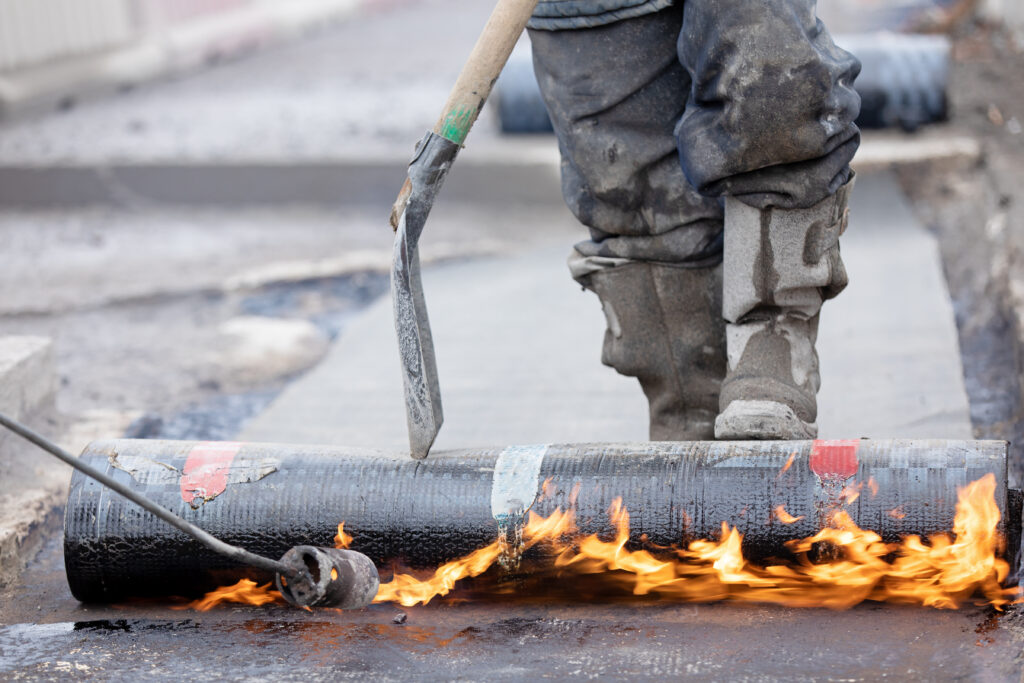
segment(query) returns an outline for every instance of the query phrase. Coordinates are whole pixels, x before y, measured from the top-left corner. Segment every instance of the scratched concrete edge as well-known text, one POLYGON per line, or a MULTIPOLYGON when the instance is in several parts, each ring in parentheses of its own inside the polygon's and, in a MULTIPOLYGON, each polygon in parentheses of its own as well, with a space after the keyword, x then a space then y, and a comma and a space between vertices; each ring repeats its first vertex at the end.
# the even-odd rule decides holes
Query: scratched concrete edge
MULTIPOLYGON (((63 471, 48 467, 38 483, 18 490, 0 492, 0 587, 9 585, 18 579, 21 570, 39 548, 49 532, 59 527, 62 509, 67 497, 68 483, 63 471)), ((50 339, 43 337, 3 336, 0 340, 0 409, 15 418, 35 423, 52 419, 56 412, 56 371, 53 347, 50 339)), ((36 456, 35 449, 12 434, 0 434, 0 448, 4 457, 10 457, 15 466, 24 465, 23 457, 32 462, 36 456)))

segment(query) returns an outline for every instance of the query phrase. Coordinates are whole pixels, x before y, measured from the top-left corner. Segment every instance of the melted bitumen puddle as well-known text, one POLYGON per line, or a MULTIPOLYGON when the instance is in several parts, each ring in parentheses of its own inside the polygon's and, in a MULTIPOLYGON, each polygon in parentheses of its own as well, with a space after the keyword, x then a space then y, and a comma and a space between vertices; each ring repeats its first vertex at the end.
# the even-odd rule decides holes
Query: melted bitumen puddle
POLYGON ((199 625, 191 619, 171 622, 151 621, 136 619, 127 619, 109 620, 103 619, 101 620, 79 621, 73 623, 73 631, 109 631, 129 633, 135 631, 170 631, 193 630, 198 629, 199 625))
MULTIPOLYGON (((239 313, 246 315, 287 318, 304 318, 318 327, 331 340, 336 339, 354 316, 387 291, 389 280, 387 273, 365 271, 334 277, 266 285, 245 296, 238 304, 239 313)), ((136 420, 125 433, 126 438, 200 440, 229 440, 236 436, 246 421, 262 412, 295 377, 287 377, 273 386, 243 393, 218 395, 167 416, 149 413, 136 420)))
POLYGON ((268 285, 245 297, 239 306, 242 314, 275 317, 304 317, 317 326, 332 339, 338 336, 351 316, 388 291, 389 275, 383 272, 365 271, 342 276, 268 285), (316 300, 311 311, 310 306, 311 299, 316 300))
POLYGON ((191 406, 166 418, 152 413, 144 415, 131 424, 125 434, 125 438, 200 440, 230 440, 239 432, 246 421, 262 412, 276 397, 284 387, 283 386, 240 394, 221 395, 191 406))
MULTIPOLYGON (((1016 331, 1010 312, 1006 311, 1006 304, 998 301, 979 306, 978 295, 964 286, 952 291, 955 318, 958 328, 966 391, 968 395, 972 422, 976 438, 1006 439, 1010 441, 1009 484, 1014 487, 1024 486, 1024 418, 1019 373, 1013 370, 1019 367, 1016 331)), ((987 291, 982 296, 991 296, 987 291)))

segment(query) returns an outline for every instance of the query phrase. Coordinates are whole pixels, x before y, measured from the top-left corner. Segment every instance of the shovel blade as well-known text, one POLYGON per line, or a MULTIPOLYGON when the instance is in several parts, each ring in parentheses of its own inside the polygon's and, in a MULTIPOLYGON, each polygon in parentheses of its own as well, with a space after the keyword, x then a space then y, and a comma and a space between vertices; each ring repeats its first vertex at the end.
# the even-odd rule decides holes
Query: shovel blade
POLYGON ((443 415, 433 342, 422 288, 418 250, 410 246, 403 216, 396 234, 394 261, 391 284, 395 323, 402 369, 407 421, 411 456, 417 460, 426 457, 443 422, 443 415))
POLYGON ((418 241, 435 198, 459 149, 459 145, 429 132, 420 143, 409 167, 409 177, 403 192, 408 194, 397 220, 391 276, 392 301, 402 371, 411 456, 417 460, 426 457, 444 421, 433 341, 421 280, 418 241))

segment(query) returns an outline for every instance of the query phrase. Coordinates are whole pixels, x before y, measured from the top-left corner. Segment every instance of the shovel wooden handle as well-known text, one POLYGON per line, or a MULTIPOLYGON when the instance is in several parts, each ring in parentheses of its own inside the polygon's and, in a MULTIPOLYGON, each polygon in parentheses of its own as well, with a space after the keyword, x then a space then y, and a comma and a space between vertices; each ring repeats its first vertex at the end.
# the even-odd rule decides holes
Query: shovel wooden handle
MULTIPOLYGON (((537 4, 538 0, 498 0, 496 5, 448 97, 433 132, 461 146, 464 142, 537 4)), ((411 187, 407 179, 392 209, 391 218, 392 227, 396 228, 407 203, 411 187)))
POLYGON ((437 134, 457 144, 463 143, 535 8, 538 0, 499 0, 451 91, 442 114, 433 130, 437 134))

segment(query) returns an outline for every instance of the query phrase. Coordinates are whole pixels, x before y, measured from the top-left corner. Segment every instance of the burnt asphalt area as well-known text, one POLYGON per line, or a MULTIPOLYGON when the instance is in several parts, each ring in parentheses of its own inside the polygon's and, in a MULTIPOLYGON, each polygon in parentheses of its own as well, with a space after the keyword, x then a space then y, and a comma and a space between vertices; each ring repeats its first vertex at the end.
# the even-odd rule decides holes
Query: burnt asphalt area
POLYGON ((506 602, 439 602, 411 608, 380 604, 358 611, 317 610, 311 613, 283 606, 229 606, 206 612, 172 609, 171 603, 139 603, 110 606, 82 606, 72 598, 65 583, 59 533, 55 534, 23 575, 23 585, 0 596, 0 678, 7 680, 109 679, 300 680, 518 680, 530 678, 623 680, 681 678, 740 681, 897 680, 1020 680, 1024 647, 1024 616, 969 606, 955 612, 868 603, 844 612, 751 605, 605 602, 597 604, 506 602), (404 623, 395 623, 400 612, 408 615, 404 623))

